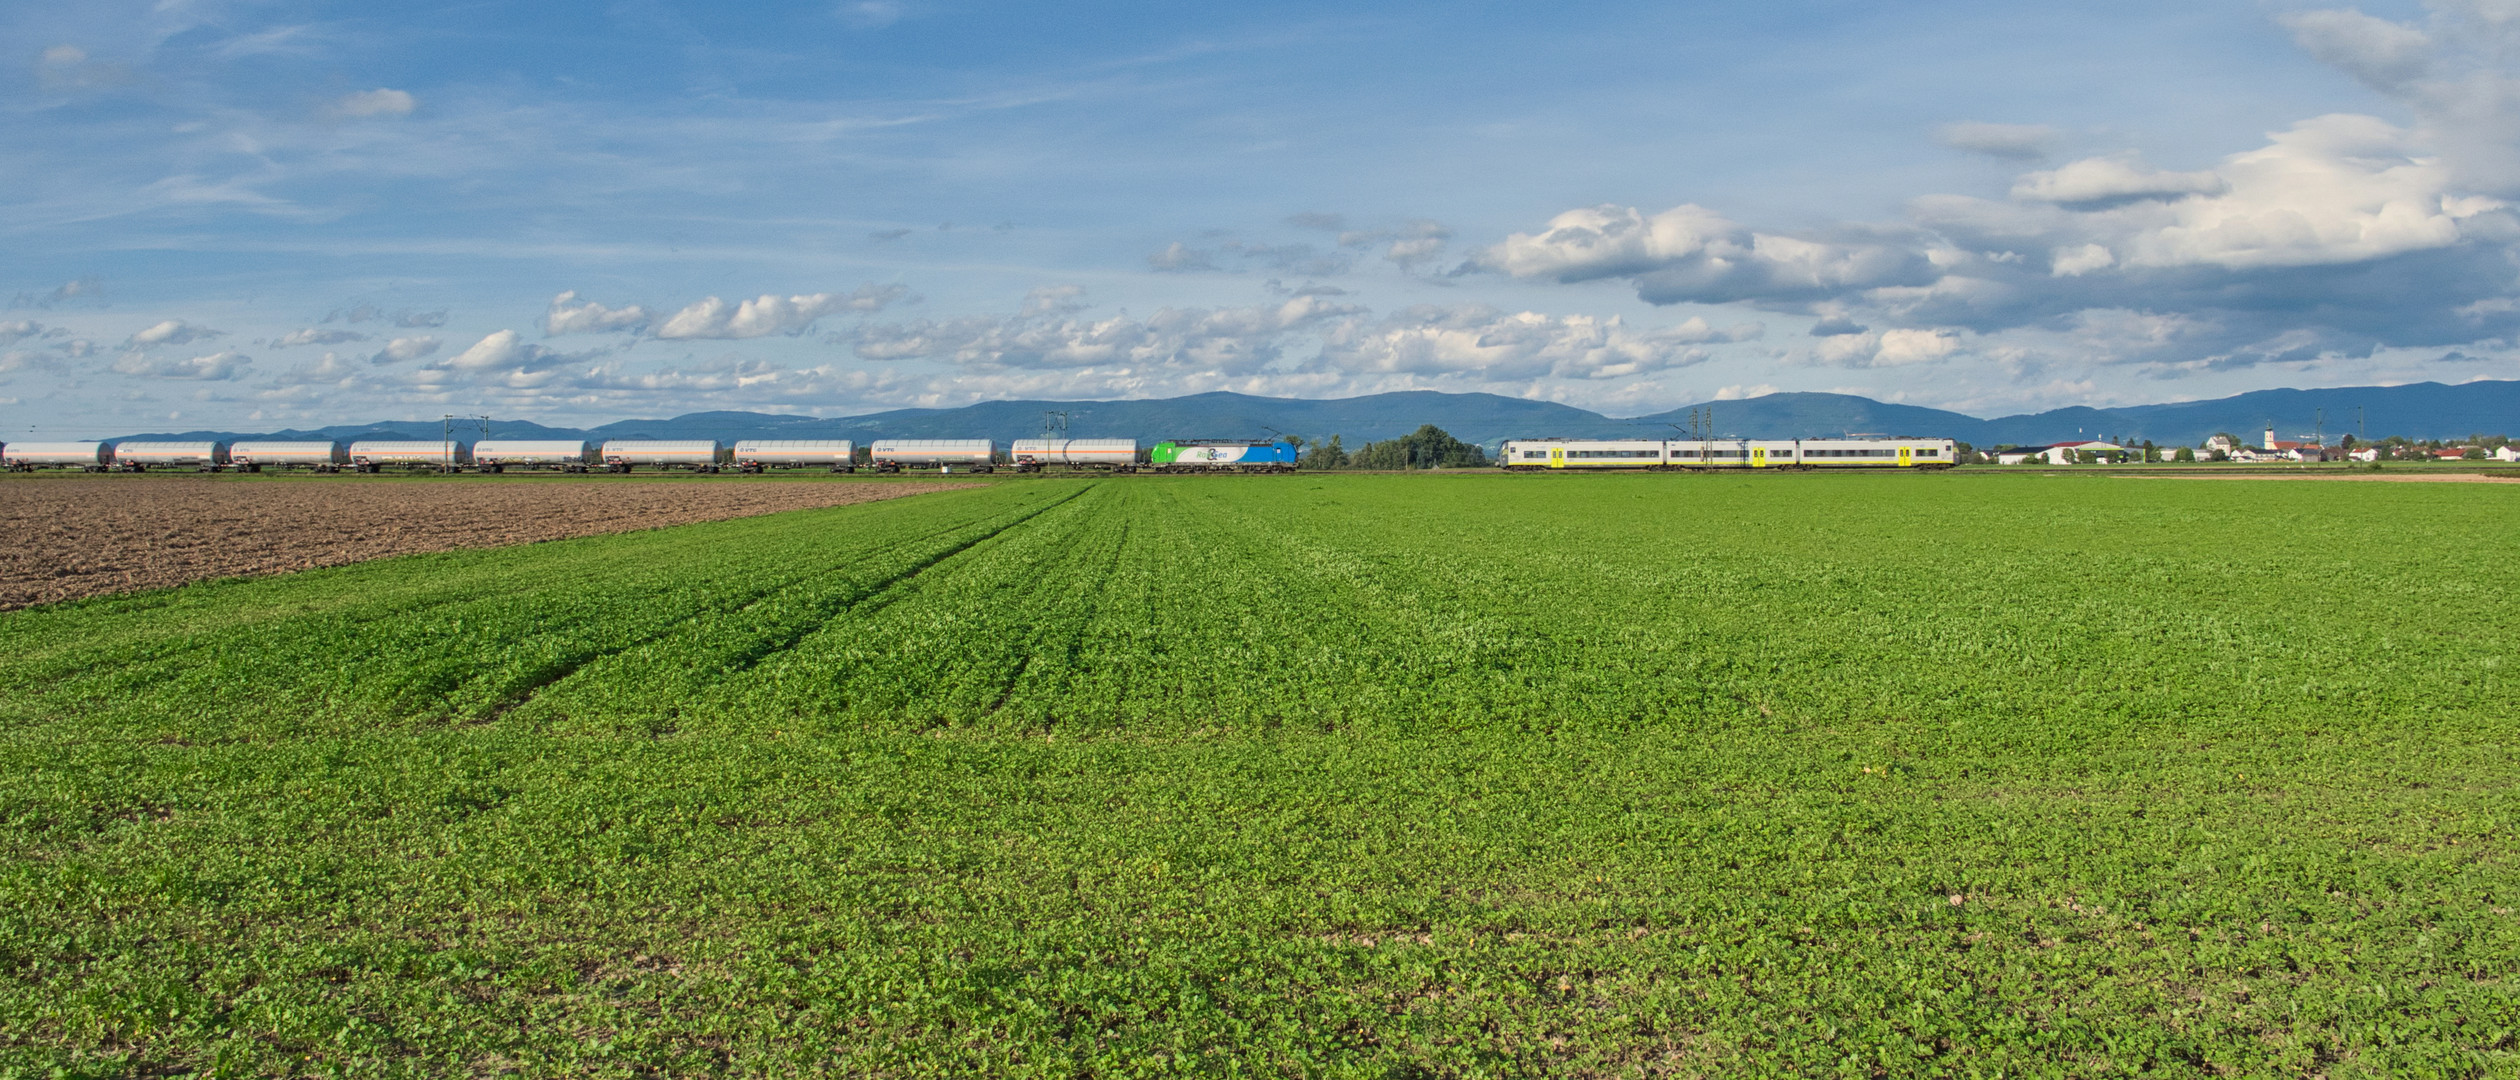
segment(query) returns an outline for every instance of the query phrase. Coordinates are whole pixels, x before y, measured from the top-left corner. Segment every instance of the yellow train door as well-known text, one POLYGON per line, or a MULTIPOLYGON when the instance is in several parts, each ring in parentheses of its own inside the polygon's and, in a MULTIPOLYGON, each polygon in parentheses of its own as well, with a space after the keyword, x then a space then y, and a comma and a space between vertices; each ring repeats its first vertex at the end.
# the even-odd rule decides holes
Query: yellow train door
POLYGON ((1763 447, 1753 446, 1750 450, 1750 464, 1752 468, 1764 468, 1767 464, 1767 450, 1763 447))
POLYGON ((1912 466, 1913 462, 1911 447, 1903 445, 1898 448, 1897 457, 1897 464, 1902 467, 1912 466))
POLYGON ((1561 469, 1565 467, 1564 449, 1560 447, 1551 447, 1549 453, 1549 467, 1555 469, 1561 469))

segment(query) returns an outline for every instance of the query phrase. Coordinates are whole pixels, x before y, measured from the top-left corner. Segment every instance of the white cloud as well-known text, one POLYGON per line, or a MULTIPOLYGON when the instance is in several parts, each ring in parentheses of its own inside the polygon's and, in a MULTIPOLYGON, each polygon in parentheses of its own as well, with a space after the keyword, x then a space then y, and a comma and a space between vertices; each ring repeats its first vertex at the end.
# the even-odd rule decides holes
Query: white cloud
POLYGON ((1756 337, 1760 328, 1744 327, 1725 332, 1712 331, 1701 318, 1674 327, 1639 331, 1615 316, 1605 319, 1582 315, 1550 316, 1532 312, 1505 314, 1490 308, 1423 306, 1368 325, 1360 320, 1343 324, 1328 335, 1320 358, 1323 366, 1346 373, 1407 373, 1425 375, 1470 375, 1486 379, 1613 379, 1699 363, 1712 356, 1698 344, 1756 337))
POLYGON ((1961 344, 1957 334, 1946 330, 1894 329, 1877 332, 1835 336, 1823 339, 1814 350, 1813 356, 1822 363, 1845 367, 1891 367, 1922 363, 1950 357, 1961 344))
POLYGON ((434 366, 460 371, 473 372, 520 367, 540 360, 549 351, 524 342, 521 335, 511 329, 503 329, 487 335, 460 353, 434 366))
POLYGON ((25 320, 0 321, 0 345, 13 344, 21 340, 46 336, 53 332, 41 324, 25 320))
POLYGON ((900 21, 906 13, 904 6, 894 0, 861 0, 857 2, 843 4, 839 9, 840 16, 844 22, 857 29, 880 29, 900 21))
POLYGON ((166 320, 144 329, 132 335, 125 346, 129 348, 146 348, 161 345, 185 344, 222 336, 220 331, 202 327, 179 320, 166 320))
POLYGON ((1183 242, 1175 241, 1163 250, 1148 255, 1146 261, 1151 269, 1161 272, 1179 272, 1210 271, 1215 269, 1212 253, 1187 247, 1183 242))
POLYGON ((2116 262, 2114 254, 2105 246, 2093 242, 2069 248, 2059 248, 2052 252, 2050 261, 2051 275, 2059 277, 2071 277, 2113 266, 2116 262))
POLYGON ((1936 131, 1936 141, 1947 147, 2012 160, 2035 160, 2047 156, 2059 138, 2059 132, 2053 127, 2038 125, 1964 122, 1944 125, 1936 131))
POLYGON ((313 345, 329 345, 368 340, 366 335, 352 331, 316 328, 303 328, 271 340, 271 346, 277 348, 313 345))
POLYGON ((2140 200, 2181 198, 2186 196, 2219 194, 2228 188, 2226 180, 2212 172, 2168 172, 2149 169, 2134 155, 2083 159, 2053 170, 2025 174, 2013 185, 2012 196, 2018 200, 2059 204, 2070 207, 2097 207, 2140 200))
POLYGON ((336 100, 332 105, 332 110, 336 115, 353 118, 385 116, 407 116, 413 112, 417 103, 415 97, 408 92, 396 89, 380 88, 351 93, 336 100))
POLYGON ((2303 121, 2290 130, 2272 135, 2268 147, 2229 158, 2217 171, 2226 189, 2215 196, 2183 199, 2169 207, 2170 221, 2139 231, 2124 248, 2129 264, 2156 266, 2209 264, 2229 268, 2316 265, 2365 261, 2416 250, 2445 247, 2460 241, 2463 221, 2502 207, 2497 200, 2456 194, 2440 161, 2417 155, 2406 132, 2370 116, 2330 115, 2303 121))
POLYGON ((732 305, 714 296, 679 310, 654 332, 661 339, 738 339, 802 333, 823 316, 843 312, 875 313, 908 293, 906 288, 899 285, 866 285, 851 293, 830 293, 787 296, 766 295, 732 305))
POLYGON ((1690 204, 1649 216, 1635 208, 1607 205, 1568 211, 1552 219, 1547 229, 1537 234, 1515 234, 1484 252, 1477 265, 1519 277, 1575 282, 1610 277, 1635 277, 1644 296, 1655 302, 1717 302, 1764 297, 1803 296, 1818 298, 1864 287, 1923 283, 1931 278, 1922 255, 1887 243, 1819 241, 1749 230, 1704 207, 1690 204))
POLYGON ((93 60, 86 50, 74 44, 62 43, 44 48, 35 67, 38 80, 45 89, 57 92, 96 89, 126 84, 132 81, 130 69, 123 65, 93 60))
POLYGON ((252 363, 251 358, 230 350, 186 359, 154 359, 143 353, 129 353, 118 359, 111 369, 118 373, 147 378, 186 380, 226 380, 241 377, 252 363))
POLYGON ((1023 313, 1012 318, 980 317, 865 327, 852 336, 857 356, 874 360, 935 359, 977 369, 1122 367, 1134 371, 1156 365, 1228 375, 1254 372, 1280 359, 1288 336, 1361 311, 1314 297, 1298 297, 1273 306, 1214 309, 1163 309, 1141 320, 1122 316, 1096 320, 1075 318, 1077 290, 1038 291, 1028 298, 1023 313))
POLYGON ((369 359, 372 364, 385 365, 418 359, 434 354, 441 346, 440 339, 433 336, 421 335, 392 339, 369 359))
POLYGON ((635 304, 616 309, 607 308, 598 302, 578 300, 578 293, 566 290, 554 297, 550 303, 543 327, 546 337, 574 334, 634 330, 644 327, 650 320, 650 314, 642 307, 635 304))
POLYGON ((2429 35, 2418 29, 2366 15, 2354 9, 2286 13, 2277 17, 2307 52, 2384 91, 2395 89, 2423 75, 2430 64, 2433 43, 2429 35))

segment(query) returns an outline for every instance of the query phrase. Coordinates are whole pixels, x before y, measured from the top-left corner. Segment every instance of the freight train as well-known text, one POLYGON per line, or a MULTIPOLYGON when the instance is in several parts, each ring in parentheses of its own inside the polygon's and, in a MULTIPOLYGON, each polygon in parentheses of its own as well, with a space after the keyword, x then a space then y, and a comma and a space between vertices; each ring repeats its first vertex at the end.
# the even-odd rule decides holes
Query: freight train
MULTIPOLYGON (((1142 448, 1137 439, 1017 439, 1003 455, 994 440, 880 439, 862 448, 848 440, 746 440, 729 447, 713 440, 611 440, 599 445, 577 440, 420 440, 177 442, 25 442, 0 445, 0 468, 98 471, 311 469, 318 472, 408 470, 436 472, 534 470, 627 473, 640 468, 705 472, 816 468, 834 472, 923 470, 989 472, 1003 466, 1024 473, 1056 468, 1113 472, 1284 473, 1298 468, 1298 446, 1286 441, 1167 439, 1142 448)), ((1518 439, 1505 441, 1494 464, 1507 471, 1580 470, 1867 469, 1942 469, 1957 464, 1957 443, 1947 438, 1852 437, 1839 439, 1750 440, 1742 439, 1518 439)))

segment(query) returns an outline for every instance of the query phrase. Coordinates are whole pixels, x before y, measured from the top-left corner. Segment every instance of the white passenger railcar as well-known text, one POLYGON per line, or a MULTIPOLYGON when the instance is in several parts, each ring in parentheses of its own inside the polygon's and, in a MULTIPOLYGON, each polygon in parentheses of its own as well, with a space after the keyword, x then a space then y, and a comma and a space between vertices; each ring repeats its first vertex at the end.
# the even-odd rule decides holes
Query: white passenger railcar
POLYGON ((377 473, 388 467, 453 472, 470 463, 469 448, 459 442, 439 440, 359 440, 350 444, 346 451, 352 471, 363 473, 377 473))
POLYGON ((1592 440, 1558 439, 1510 440, 1503 444, 1498 464, 1508 471, 1651 469, 1657 470, 1750 469, 1946 468, 1956 463, 1956 442, 1946 438, 1849 438, 1776 440, 1714 439, 1686 440, 1592 440))
POLYGON ((608 471, 626 473, 639 466, 666 469, 680 468, 713 473, 719 471, 725 460, 724 448, 715 440, 613 440, 603 444, 601 457, 608 471))
POLYGON ((498 440, 484 439, 472 445, 472 464, 481 472, 500 473, 510 469, 550 469, 565 472, 587 472, 595 460, 589 444, 582 440, 498 440))
POLYGON ((855 472, 855 446, 852 440, 746 440, 736 443, 732 455, 736 468, 742 472, 763 472, 771 468, 825 468, 833 472, 855 472))
POLYGON ((189 468, 195 471, 217 471, 225 467, 228 461, 226 444, 214 441, 125 441, 114 446, 113 467, 118 471, 139 472, 155 469, 172 469, 189 468))
POLYGON ((31 471, 41 468, 74 468, 90 472, 101 471, 109 467, 113 461, 112 449, 108 444, 98 441, 75 441, 71 442, 16 442, 0 446, 0 466, 12 471, 31 471))
POLYGON ((876 440, 870 447, 871 464, 879 472, 894 472, 913 467, 934 467, 947 472, 959 467, 974 472, 994 471, 997 446, 992 439, 953 440, 916 439, 876 440))
POLYGON ((260 472, 267 468, 307 468, 322 472, 333 472, 350 463, 343 445, 336 441, 267 441, 242 441, 229 445, 228 456, 230 466, 241 471, 260 472))
POLYGON ((1104 470, 1132 470, 1138 465, 1139 449, 1136 439, 1045 439, 1018 439, 1011 444, 1010 455, 1014 469, 1019 472, 1035 472, 1047 466, 1104 470))

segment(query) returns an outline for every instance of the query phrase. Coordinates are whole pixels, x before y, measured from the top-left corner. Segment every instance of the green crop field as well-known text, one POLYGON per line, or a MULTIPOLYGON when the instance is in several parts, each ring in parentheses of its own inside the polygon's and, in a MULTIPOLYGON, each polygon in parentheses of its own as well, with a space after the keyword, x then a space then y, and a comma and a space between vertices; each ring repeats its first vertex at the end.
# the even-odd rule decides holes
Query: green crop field
POLYGON ((2472 484, 2225 482, 1963 473, 1933 475, 1333 476, 1013 481, 889 502, 186 587, 0 614, 0 1075, 1721 1076, 2508 1076, 2520 1071, 2520 682, 2520 488, 2472 484))

